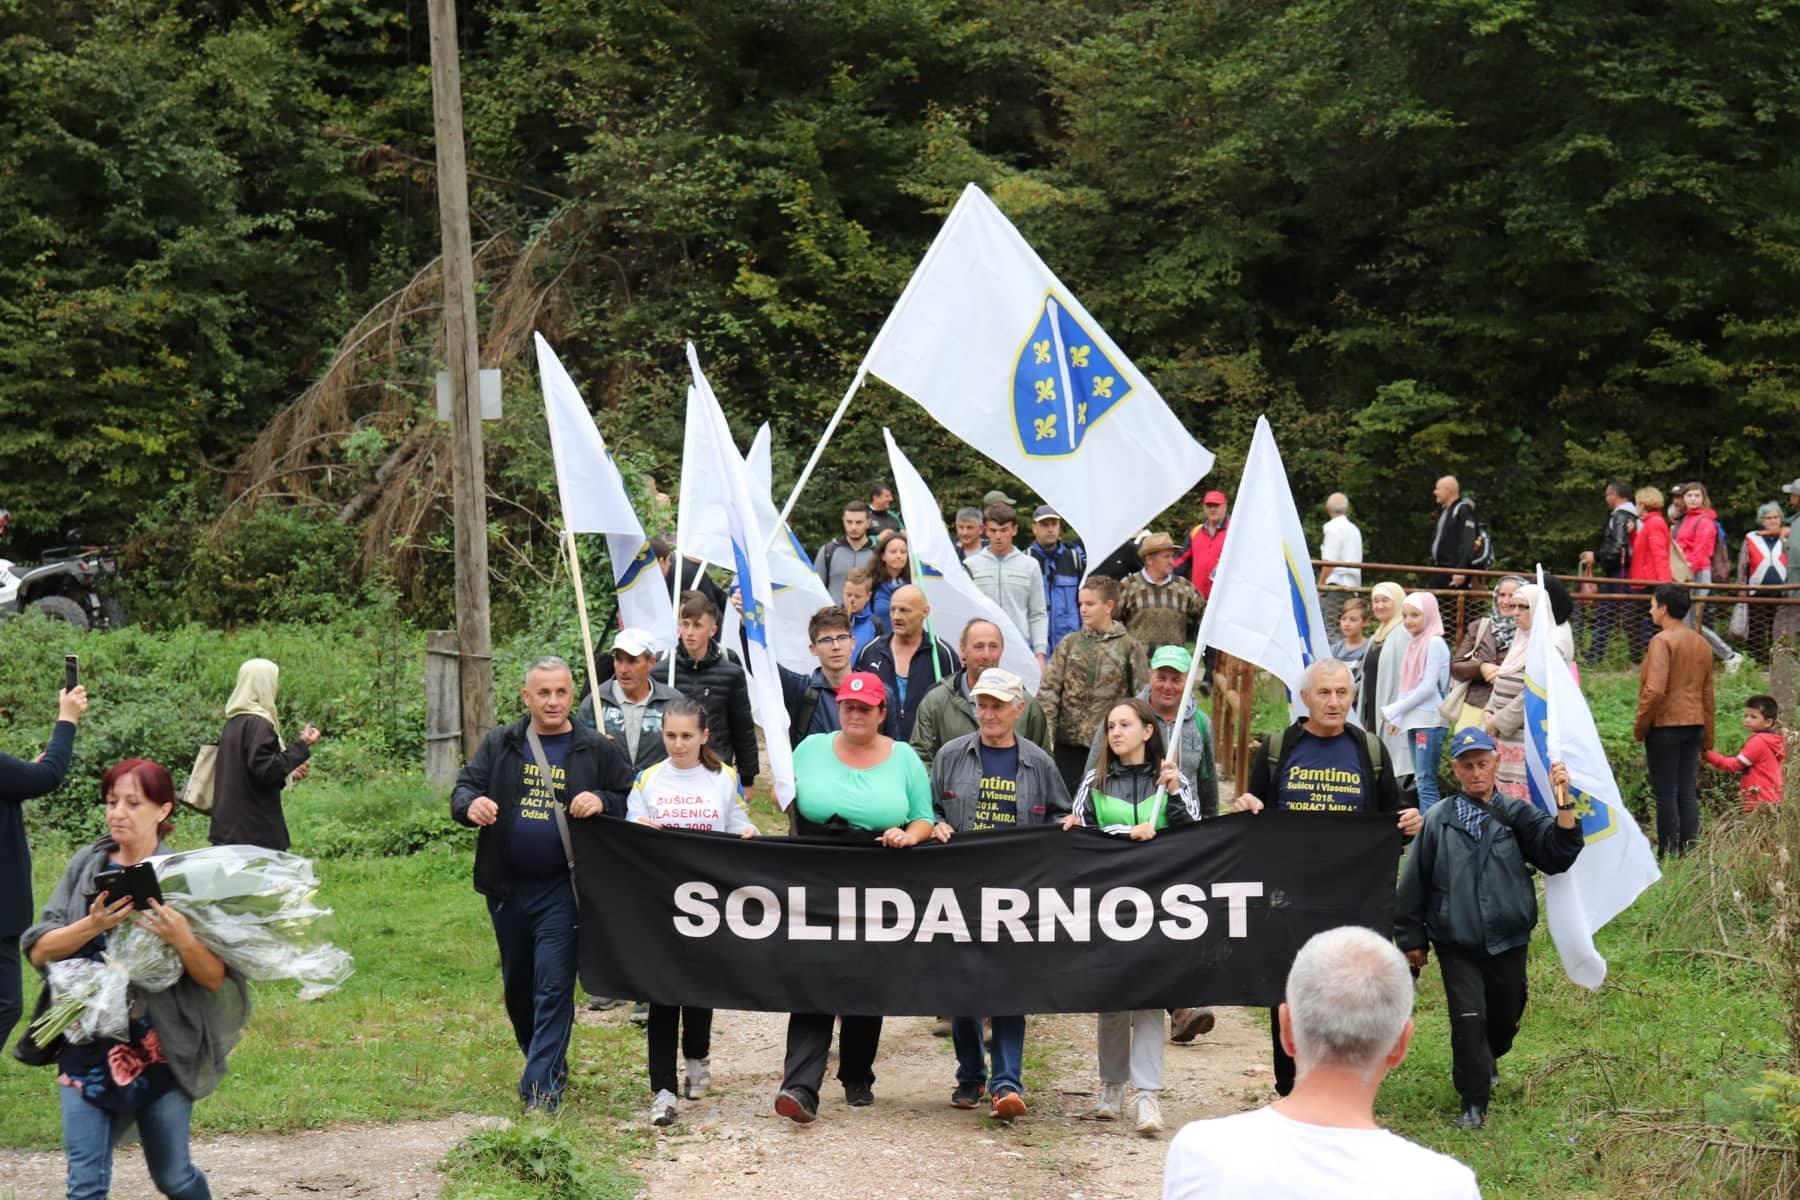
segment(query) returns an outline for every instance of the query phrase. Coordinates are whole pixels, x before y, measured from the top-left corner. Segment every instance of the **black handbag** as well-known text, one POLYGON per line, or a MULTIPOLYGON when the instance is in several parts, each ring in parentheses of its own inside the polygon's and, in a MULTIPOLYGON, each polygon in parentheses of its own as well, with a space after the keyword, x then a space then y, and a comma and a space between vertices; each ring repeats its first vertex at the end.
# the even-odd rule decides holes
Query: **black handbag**
POLYGON ((48 1013, 52 1003, 51 987, 46 980, 42 985, 30 1017, 26 1022, 14 1044, 12 1053, 16 1060, 28 1066, 48 1066, 56 1063, 65 1044, 65 1038, 61 1033, 47 1046, 40 1046, 31 1033, 31 1026, 48 1013))

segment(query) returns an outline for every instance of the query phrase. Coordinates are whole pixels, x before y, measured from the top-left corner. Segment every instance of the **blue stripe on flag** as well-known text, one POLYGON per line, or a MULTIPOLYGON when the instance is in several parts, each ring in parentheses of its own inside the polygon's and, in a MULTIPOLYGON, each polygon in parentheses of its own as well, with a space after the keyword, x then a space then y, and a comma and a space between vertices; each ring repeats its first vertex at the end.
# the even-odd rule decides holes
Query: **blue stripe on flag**
POLYGON ((647 565, 654 561, 650 545, 646 542, 637 555, 616 578, 616 591, 626 591, 634 585, 647 565))
POLYGON ((767 646, 766 620, 767 615, 763 607, 755 598, 755 587, 748 557, 740 543, 734 538, 732 542, 733 554, 737 569, 736 586, 741 597, 743 630, 749 641, 760 646, 767 646))
MULTIPOLYGON (((1532 802, 1547 813, 1555 814, 1556 806, 1552 788, 1549 783, 1550 751, 1548 745, 1548 698, 1544 688, 1527 674, 1523 693, 1526 737, 1527 783, 1532 802)), ((1617 819, 1609 804, 1570 784, 1570 794, 1585 843, 1590 844, 1612 836, 1618 829, 1617 819)))
POLYGON ((1299 636, 1303 666, 1309 666, 1314 660, 1312 631, 1310 625, 1310 617, 1304 591, 1293 556, 1288 547, 1283 544, 1283 555, 1287 568, 1291 607, 1299 636))

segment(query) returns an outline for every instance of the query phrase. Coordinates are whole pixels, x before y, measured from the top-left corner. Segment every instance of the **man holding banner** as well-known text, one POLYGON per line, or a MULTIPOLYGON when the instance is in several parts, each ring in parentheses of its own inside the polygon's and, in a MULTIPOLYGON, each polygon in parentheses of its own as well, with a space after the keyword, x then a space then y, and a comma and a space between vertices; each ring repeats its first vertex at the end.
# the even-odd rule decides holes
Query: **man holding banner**
POLYGON ((1527 1000, 1527 953, 1538 916, 1532 867, 1548 875, 1560 875, 1573 865, 1584 846, 1563 763, 1552 763, 1548 777, 1557 794, 1555 819, 1532 805, 1495 792, 1498 755, 1494 741, 1479 728, 1466 728, 1452 739, 1452 766, 1460 787, 1429 812, 1401 872, 1396 912, 1395 941, 1414 968, 1426 965, 1429 946, 1436 949, 1450 1016, 1454 1083, 1465 1107, 1454 1123, 1461 1128, 1482 1128, 1498 1073, 1497 1062, 1513 1045, 1527 1000))

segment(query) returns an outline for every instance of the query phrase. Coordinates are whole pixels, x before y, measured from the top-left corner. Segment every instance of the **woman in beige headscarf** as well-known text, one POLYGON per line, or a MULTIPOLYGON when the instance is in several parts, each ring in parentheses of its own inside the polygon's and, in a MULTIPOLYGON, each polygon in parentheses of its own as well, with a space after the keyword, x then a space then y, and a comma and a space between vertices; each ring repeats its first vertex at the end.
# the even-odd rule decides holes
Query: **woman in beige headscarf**
POLYGON ((276 704, 279 668, 271 660, 256 658, 243 663, 225 711, 226 723, 219 739, 214 780, 214 799, 209 836, 213 845, 245 844, 286 852, 291 844, 281 805, 281 792, 291 776, 297 780, 306 774, 311 747, 321 733, 309 723, 291 748, 280 733, 276 704))
POLYGON ((1524 669, 1532 632, 1533 604, 1541 591, 1535 584, 1527 584, 1513 593, 1513 611, 1516 627, 1510 643, 1491 680, 1491 692, 1484 708, 1484 728, 1495 739, 1498 755, 1496 789, 1500 794, 1530 803, 1524 752, 1524 669))
POLYGON ((1402 624, 1402 609, 1406 594, 1398 583, 1385 581, 1375 585, 1371 592, 1371 611, 1378 624, 1362 661, 1362 690, 1358 706, 1364 729, 1380 731, 1385 751, 1398 781, 1413 775, 1413 753, 1410 739, 1404 733, 1388 734, 1379 711, 1398 697, 1402 665, 1411 637, 1402 624))

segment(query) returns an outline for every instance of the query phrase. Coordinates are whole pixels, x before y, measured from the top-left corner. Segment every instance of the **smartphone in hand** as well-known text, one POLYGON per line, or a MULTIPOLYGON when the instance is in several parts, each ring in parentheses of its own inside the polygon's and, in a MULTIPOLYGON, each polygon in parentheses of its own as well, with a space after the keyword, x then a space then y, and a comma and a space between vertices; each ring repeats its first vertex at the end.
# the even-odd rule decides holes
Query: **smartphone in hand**
POLYGON ((64 676, 63 689, 70 692, 79 685, 79 661, 78 656, 71 654, 64 656, 64 676))

